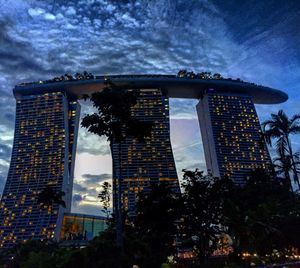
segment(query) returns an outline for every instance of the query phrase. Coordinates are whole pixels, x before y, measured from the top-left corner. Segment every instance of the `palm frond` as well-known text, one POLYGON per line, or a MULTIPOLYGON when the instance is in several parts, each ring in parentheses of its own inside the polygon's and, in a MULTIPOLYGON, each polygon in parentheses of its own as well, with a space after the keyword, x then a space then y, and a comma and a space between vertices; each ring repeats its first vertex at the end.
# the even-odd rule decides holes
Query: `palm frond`
POLYGON ((290 120, 291 125, 292 124, 298 120, 300 120, 300 114, 295 114, 295 116, 294 114, 290 120))
POLYGON ((261 124, 262 126, 263 131, 265 132, 267 127, 270 128, 274 125, 274 121, 272 120, 267 120, 265 121, 261 124))
POLYGON ((300 134, 300 126, 297 124, 293 125, 290 129, 290 133, 293 134, 300 134))
POLYGON ((284 137, 280 137, 276 142, 276 150, 279 156, 281 157, 286 155, 286 152, 288 155, 289 151, 288 144, 285 138, 284 137))

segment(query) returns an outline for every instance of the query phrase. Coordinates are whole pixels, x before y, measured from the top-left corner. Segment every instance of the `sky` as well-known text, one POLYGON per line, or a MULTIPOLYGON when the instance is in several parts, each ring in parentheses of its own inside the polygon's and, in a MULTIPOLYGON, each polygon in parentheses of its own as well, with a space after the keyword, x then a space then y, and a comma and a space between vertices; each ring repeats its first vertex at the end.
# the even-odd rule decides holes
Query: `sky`
MULTIPOLYGON (((261 121, 268 119, 271 113, 277 113, 281 108, 290 116, 300 112, 300 1, 256 0, 140 0, 133 1, 109 0, 50 1, 22 0, 0 0, 0 193, 3 189, 9 166, 13 141, 15 113, 15 100, 12 93, 13 86, 19 83, 48 79, 61 74, 88 71, 96 75, 107 74, 175 74, 181 69, 193 70, 194 72, 209 71, 221 74, 225 77, 237 78, 283 90, 289 95, 289 100, 285 103, 277 105, 256 105, 257 111, 261 121)), ((80 128, 76 160, 72 211, 90 214, 101 214, 101 209, 97 196, 102 182, 110 180, 112 171, 110 151, 106 140, 88 133, 80 128)), ((204 154, 195 107, 198 100, 170 99, 171 139, 178 174, 181 178, 183 168, 205 170, 204 154)), ((294 137, 292 141, 295 149, 300 152, 300 138, 294 137)), ((82 103, 82 116, 92 109, 87 103, 82 103)))

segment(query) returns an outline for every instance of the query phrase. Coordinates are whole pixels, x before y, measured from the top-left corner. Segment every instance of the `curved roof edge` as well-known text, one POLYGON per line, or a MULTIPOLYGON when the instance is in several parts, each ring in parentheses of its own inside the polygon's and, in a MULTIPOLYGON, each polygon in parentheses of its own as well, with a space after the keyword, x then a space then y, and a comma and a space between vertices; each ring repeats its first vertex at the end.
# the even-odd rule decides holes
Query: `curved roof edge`
POLYGON ((115 76, 98 76, 94 79, 44 83, 35 83, 19 85, 14 88, 14 93, 15 97, 22 95, 30 95, 60 91, 64 91, 75 98, 80 98, 85 94, 89 94, 103 89, 107 84, 107 79, 118 89, 132 89, 137 88, 141 89, 158 88, 165 90, 168 97, 173 98, 186 98, 199 99, 209 90, 213 90, 217 92, 237 94, 243 94, 250 95, 252 98, 254 103, 261 104, 276 104, 284 102, 288 99, 288 95, 284 92, 280 90, 241 81, 226 79, 201 79, 181 78, 169 75, 155 75, 151 76, 147 75, 117 75, 115 76))

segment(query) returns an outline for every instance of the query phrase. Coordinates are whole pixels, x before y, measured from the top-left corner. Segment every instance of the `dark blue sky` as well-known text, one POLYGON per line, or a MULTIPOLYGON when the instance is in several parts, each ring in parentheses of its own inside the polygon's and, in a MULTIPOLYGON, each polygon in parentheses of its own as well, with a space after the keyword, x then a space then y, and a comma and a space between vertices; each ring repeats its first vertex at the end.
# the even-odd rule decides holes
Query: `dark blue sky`
MULTIPOLYGON (((1 192, 5 181, 9 163, 13 137, 15 103, 12 93, 13 86, 19 82, 46 79, 68 72, 72 73, 85 70, 98 74, 147 73, 158 73, 175 74, 179 69, 218 72, 226 76, 237 78, 281 89, 289 94, 290 99, 282 105, 264 106, 256 106, 261 120, 268 118, 269 114, 282 108, 290 115, 300 112, 300 1, 274 1, 200 0, 196 1, 178 0, 115 1, 101 0, 55 1, 13 0, 15 1, 0 0, 0 188, 1 192)), ((110 152, 104 140, 91 136, 81 129, 79 139, 73 209, 77 211, 92 213, 99 211, 96 199, 99 182, 110 178, 110 152)), ((195 108, 197 101, 171 100, 171 121, 173 146, 178 172, 183 168, 205 168, 203 154, 195 108)), ((293 139, 295 148, 300 149, 299 139, 293 139)), ((89 105, 83 105, 83 114, 89 111, 89 105)))

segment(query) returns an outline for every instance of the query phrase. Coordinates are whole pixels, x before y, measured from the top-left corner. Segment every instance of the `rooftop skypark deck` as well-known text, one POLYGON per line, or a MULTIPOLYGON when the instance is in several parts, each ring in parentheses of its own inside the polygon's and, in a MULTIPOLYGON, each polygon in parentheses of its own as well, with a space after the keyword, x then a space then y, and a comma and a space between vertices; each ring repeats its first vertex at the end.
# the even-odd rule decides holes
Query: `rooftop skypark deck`
MULTIPOLYGON (((75 98, 81 98, 83 95, 88 94, 101 90, 110 83, 117 89, 145 89, 156 88, 163 89, 169 98, 186 98, 199 99, 207 92, 213 90, 224 93, 245 94, 251 96, 254 103, 261 104, 276 104, 284 102, 288 99, 288 95, 280 90, 243 81, 239 79, 223 78, 219 74, 211 75, 196 75, 192 72, 182 75, 179 71, 178 75, 143 74, 141 75, 112 75, 94 76, 90 73, 85 76, 78 75, 74 78, 69 75, 58 77, 51 80, 28 83, 24 83, 17 85, 14 89, 15 96, 40 94, 59 91, 64 91, 75 98)), ((209 73, 200 73, 207 74, 209 73)))

